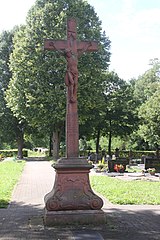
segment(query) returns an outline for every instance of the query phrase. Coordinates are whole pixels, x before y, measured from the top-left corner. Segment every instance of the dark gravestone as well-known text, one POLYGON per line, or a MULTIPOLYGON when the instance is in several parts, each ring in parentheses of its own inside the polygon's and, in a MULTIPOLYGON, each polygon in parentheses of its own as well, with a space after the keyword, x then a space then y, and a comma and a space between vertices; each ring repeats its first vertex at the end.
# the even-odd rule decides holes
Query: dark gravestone
POLYGON ((108 160, 108 168, 109 172, 116 172, 115 167, 115 165, 123 165, 123 170, 120 172, 124 172, 126 169, 126 165, 130 164, 129 163, 129 160, 124 158, 116 158, 116 160, 108 160))
POLYGON ((79 158, 79 129, 78 122, 77 99, 78 75, 78 57, 84 52, 88 51, 90 52, 98 50, 98 44, 94 41, 77 41, 76 24, 75 19, 68 19, 67 24, 67 40, 57 40, 47 39, 45 40, 44 49, 52 51, 61 51, 59 52, 65 56, 67 65, 65 77, 65 82, 67 89, 67 100, 66 123, 66 157, 59 159, 55 165, 56 174, 54 186, 51 192, 45 196, 45 224, 49 226, 57 224, 72 224, 76 223, 83 224, 92 222, 93 224, 97 217, 101 223, 104 221, 105 217, 101 209, 103 205, 103 200, 92 191, 89 181, 89 172, 92 167, 85 158, 79 158), (84 210, 79 214, 78 210, 84 210))
POLYGON ((154 157, 149 157, 145 156, 147 157, 143 157, 144 165, 145 163, 145 168, 146 170, 150 168, 155 168, 156 170, 156 172, 160 172, 160 158, 154 157))

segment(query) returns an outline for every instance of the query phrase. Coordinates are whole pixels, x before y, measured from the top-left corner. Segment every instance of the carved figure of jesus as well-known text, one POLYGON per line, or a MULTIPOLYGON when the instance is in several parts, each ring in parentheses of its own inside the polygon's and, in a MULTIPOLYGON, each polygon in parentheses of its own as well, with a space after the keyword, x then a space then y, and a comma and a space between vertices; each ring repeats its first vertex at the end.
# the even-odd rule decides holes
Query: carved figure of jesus
POLYGON ((71 49, 69 49, 69 48, 64 51, 64 54, 67 62, 67 66, 65 78, 65 83, 68 88, 68 91, 70 102, 75 102, 77 99, 78 80, 78 59, 83 53, 84 52, 91 46, 93 45, 91 44, 93 43, 89 42, 85 44, 84 48, 80 51, 79 50, 77 55, 77 53, 73 53, 71 49))
POLYGON ((71 49, 66 49, 65 52, 65 57, 67 62, 67 66, 65 78, 65 83, 68 88, 68 93, 69 101, 71 102, 75 102, 77 100, 77 96, 78 80, 78 67, 77 69, 78 61, 78 56, 70 50, 71 49))
POLYGON ((72 50, 68 48, 63 51, 58 50, 55 45, 52 41, 49 45, 53 47, 64 56, 67 62, 67 67, 65 77, 65 83, 68 88, 68 93, 69 101, 73 103, 74 102, 77 100, 78 79, 78 59, 88 48, 92 46, 92 43, 90 42, 85 43, 83 49, 80 50, 76 53, 72 52, 72 50))

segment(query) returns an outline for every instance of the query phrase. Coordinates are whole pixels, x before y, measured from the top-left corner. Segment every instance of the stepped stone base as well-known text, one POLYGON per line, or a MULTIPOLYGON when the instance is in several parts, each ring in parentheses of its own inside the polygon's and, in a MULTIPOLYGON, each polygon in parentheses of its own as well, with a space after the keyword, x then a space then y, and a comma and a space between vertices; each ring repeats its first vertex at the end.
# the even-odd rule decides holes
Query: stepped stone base
POLYGON ((60 211, 49 211, 45 209, 44 220, 44 224, 49 227, 52 227, 58 225, 86 225, 91 224, 96 225, 105 224, 106 222, 106 218, 105 213, 101 210, 78 210, 60 211))

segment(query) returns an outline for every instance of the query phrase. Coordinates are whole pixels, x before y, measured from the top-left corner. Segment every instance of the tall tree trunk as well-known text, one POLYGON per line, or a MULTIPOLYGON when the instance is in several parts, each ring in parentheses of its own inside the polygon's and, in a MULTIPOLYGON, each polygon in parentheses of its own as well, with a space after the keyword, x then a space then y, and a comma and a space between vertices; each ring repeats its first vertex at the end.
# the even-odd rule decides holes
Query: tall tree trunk
POLYGON ((24 137, 23 139, 24 135, 23 132, 19 132, 19 136, 17 138, 18 152, 17 158, 19 159, 23 159, 23 153, 24 141, 24 137))
POLYGON ((100 129, 98 129, 96 141, 96 154, 100 153, 99 152, 99 148, 100 136, 100 129))
POLYGON ((53 157, 55 160, 59 159, 59 155, 60 143, 61 132, 60 129, 56 129, 58 130, 53 131, 52 141, 53 145, 53 157))
POLYGON ((111 124, 111 119, 109 122, 110 127, 109 136, 108 150, 108 153, 110 157, 111 155, 111 145, 112 137, 111 124))
POLYGON ((49 156, 51 157, 53 155, 52 152, 53 148, 52 139, 52 134, 50 135, 49 144, 49 156))

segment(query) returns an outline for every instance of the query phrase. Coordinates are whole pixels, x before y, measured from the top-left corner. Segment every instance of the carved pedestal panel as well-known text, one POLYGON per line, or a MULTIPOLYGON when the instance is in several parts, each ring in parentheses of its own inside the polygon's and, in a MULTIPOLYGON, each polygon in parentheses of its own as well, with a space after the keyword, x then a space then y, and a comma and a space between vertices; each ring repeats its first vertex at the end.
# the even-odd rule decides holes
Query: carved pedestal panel
MULTIPOLYGON (((77 220, 77 211, 84 210, 83 213, 86 219, 87 214, 87 210, 93 212, 94 217, 97 210, 98 216, 102 216, 104 220, 104 215, 101 210, 103 203, 102 199, 93 192, 90 185, 89 178, 89 172, 93 165, 88 164, 86 160, 82 158, 64 158, 59 160, 57 164, 54 166, 56 173, 55 182, 52 191, 45 196, 45 220, 47 225, 47 219, 49 219, 49 225, 50 225, 52 217, 55 224, 55 220, 54 218, 62 214, 66 217, 68 211, 73 213, 71 218, 71 213, 69 215, 66 223, 76 216, 77 220), (57 216, 58 210, 59 212, 57 216)), ((83 219, 79 216, 82 222, 84 222, 84 217, 83 219)))
POLYGON ((45 206, 48 211, 71 210, 80 210, 85 209, 92 210, 90 209, 96 210, 101 209, 103 205, 102 199, 95 194, 91 189, 89 181, 89 170, 93 167, 83 159, 79 158, 78 160, 74 158, 75 159, 67 159, 63 158, 65 159, 60 159, 58 163, 54 167, 56 170, 56 176, 54 186, 51 192, 45 196, 45 206))

